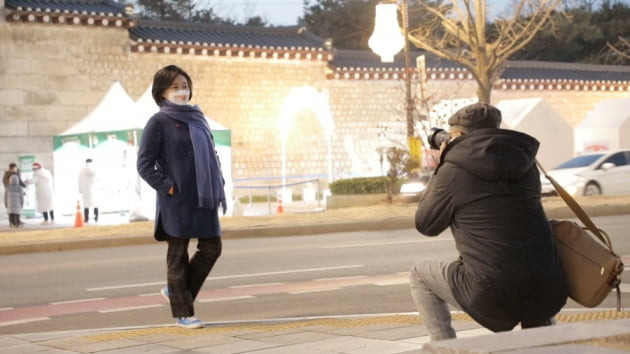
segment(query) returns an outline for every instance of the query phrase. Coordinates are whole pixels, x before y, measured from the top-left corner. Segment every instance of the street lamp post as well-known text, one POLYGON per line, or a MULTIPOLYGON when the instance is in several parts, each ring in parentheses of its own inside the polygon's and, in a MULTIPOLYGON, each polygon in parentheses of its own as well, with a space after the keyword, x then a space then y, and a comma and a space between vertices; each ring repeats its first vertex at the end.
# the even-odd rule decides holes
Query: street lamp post
POLYGON ((411 89, 411 76, 412 76, 410 52, 408 37, 408 8, 407 0, 398 0, 398 3, 386 2, 382 2, 376 5, 375 29, 369 40, 368 44, 373 51, 381 56, 381 62, 393 62, 393 56, 402 49, 404 52, 404 60, 405 70, 404 74, 405 82, 405 100, 406 128, 408 143, 411 152, 418 149, 414 144, 415 138, 413 112, 414 104, 411 89), (397 11, 400 10, 402 15, 403 28, 403 34, 401 34, 397 18, 397 11))

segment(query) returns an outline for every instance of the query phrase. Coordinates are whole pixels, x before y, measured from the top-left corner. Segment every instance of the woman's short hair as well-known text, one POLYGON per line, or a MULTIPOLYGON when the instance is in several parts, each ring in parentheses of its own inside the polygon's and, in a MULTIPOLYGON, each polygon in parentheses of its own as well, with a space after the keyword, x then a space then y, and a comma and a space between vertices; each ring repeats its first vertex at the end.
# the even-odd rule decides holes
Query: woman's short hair
POLYGON ((171 85, 175 79, 178 75, 182 75, 186 78, 190 92, 189 99, 191 99, 193 95, 193 90, 192 81, 190 77, 184 70, 179 67, 175 65, 168 65, 155 73, 153 81, 152 92, 152 96, 158 106, 162 106, 164 99, 163 94, 171 85))

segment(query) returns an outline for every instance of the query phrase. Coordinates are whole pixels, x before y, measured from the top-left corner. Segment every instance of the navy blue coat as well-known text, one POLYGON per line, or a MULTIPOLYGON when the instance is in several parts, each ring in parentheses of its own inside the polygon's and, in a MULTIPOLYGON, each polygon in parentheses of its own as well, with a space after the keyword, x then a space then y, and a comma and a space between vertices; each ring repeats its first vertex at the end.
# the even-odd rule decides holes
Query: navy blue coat
POLYGON ((194 153, 189 131, 188 125, 173 119, 158 111, 147 123, 144 129, 138 153, 137 168, 139 174, 157 193, 157 200, 154 237, 158 240, 165 240, 167 236, 182 238, 203 238, 220 237, 221 231, 217 209, 199 208, 198 203, 194 153), (171 186, 174 186, 174 193, 171 197, 167 193, 171 186))

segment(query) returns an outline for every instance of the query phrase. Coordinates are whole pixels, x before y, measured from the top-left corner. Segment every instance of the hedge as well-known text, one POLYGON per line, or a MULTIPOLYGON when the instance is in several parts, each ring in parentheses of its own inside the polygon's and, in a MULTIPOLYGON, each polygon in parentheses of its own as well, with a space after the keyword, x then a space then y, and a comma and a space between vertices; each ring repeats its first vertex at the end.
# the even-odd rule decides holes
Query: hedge
POLYGON ((330 190, 333 195, 369 194, 387 193, 386 192, 387 177, 365 177, 361 178, 342 179, 335 181, 330 184, 330 190))

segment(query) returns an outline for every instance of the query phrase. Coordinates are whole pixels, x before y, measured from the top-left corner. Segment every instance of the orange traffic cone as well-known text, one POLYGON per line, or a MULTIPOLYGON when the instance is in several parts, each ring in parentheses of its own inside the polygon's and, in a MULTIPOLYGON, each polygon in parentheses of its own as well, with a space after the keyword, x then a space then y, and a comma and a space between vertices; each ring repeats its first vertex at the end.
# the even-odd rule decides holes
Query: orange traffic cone
POLYGON ((80 203, 81 202, 77 201, 76 211, 74 227, 83 227, 84 225, 83 215, 81 209, 80 203))
POLYGON ((282 214, 284 211, 282 201, 282 194, 280 193, 278 193, 277 198, 277 214, 282 214))

